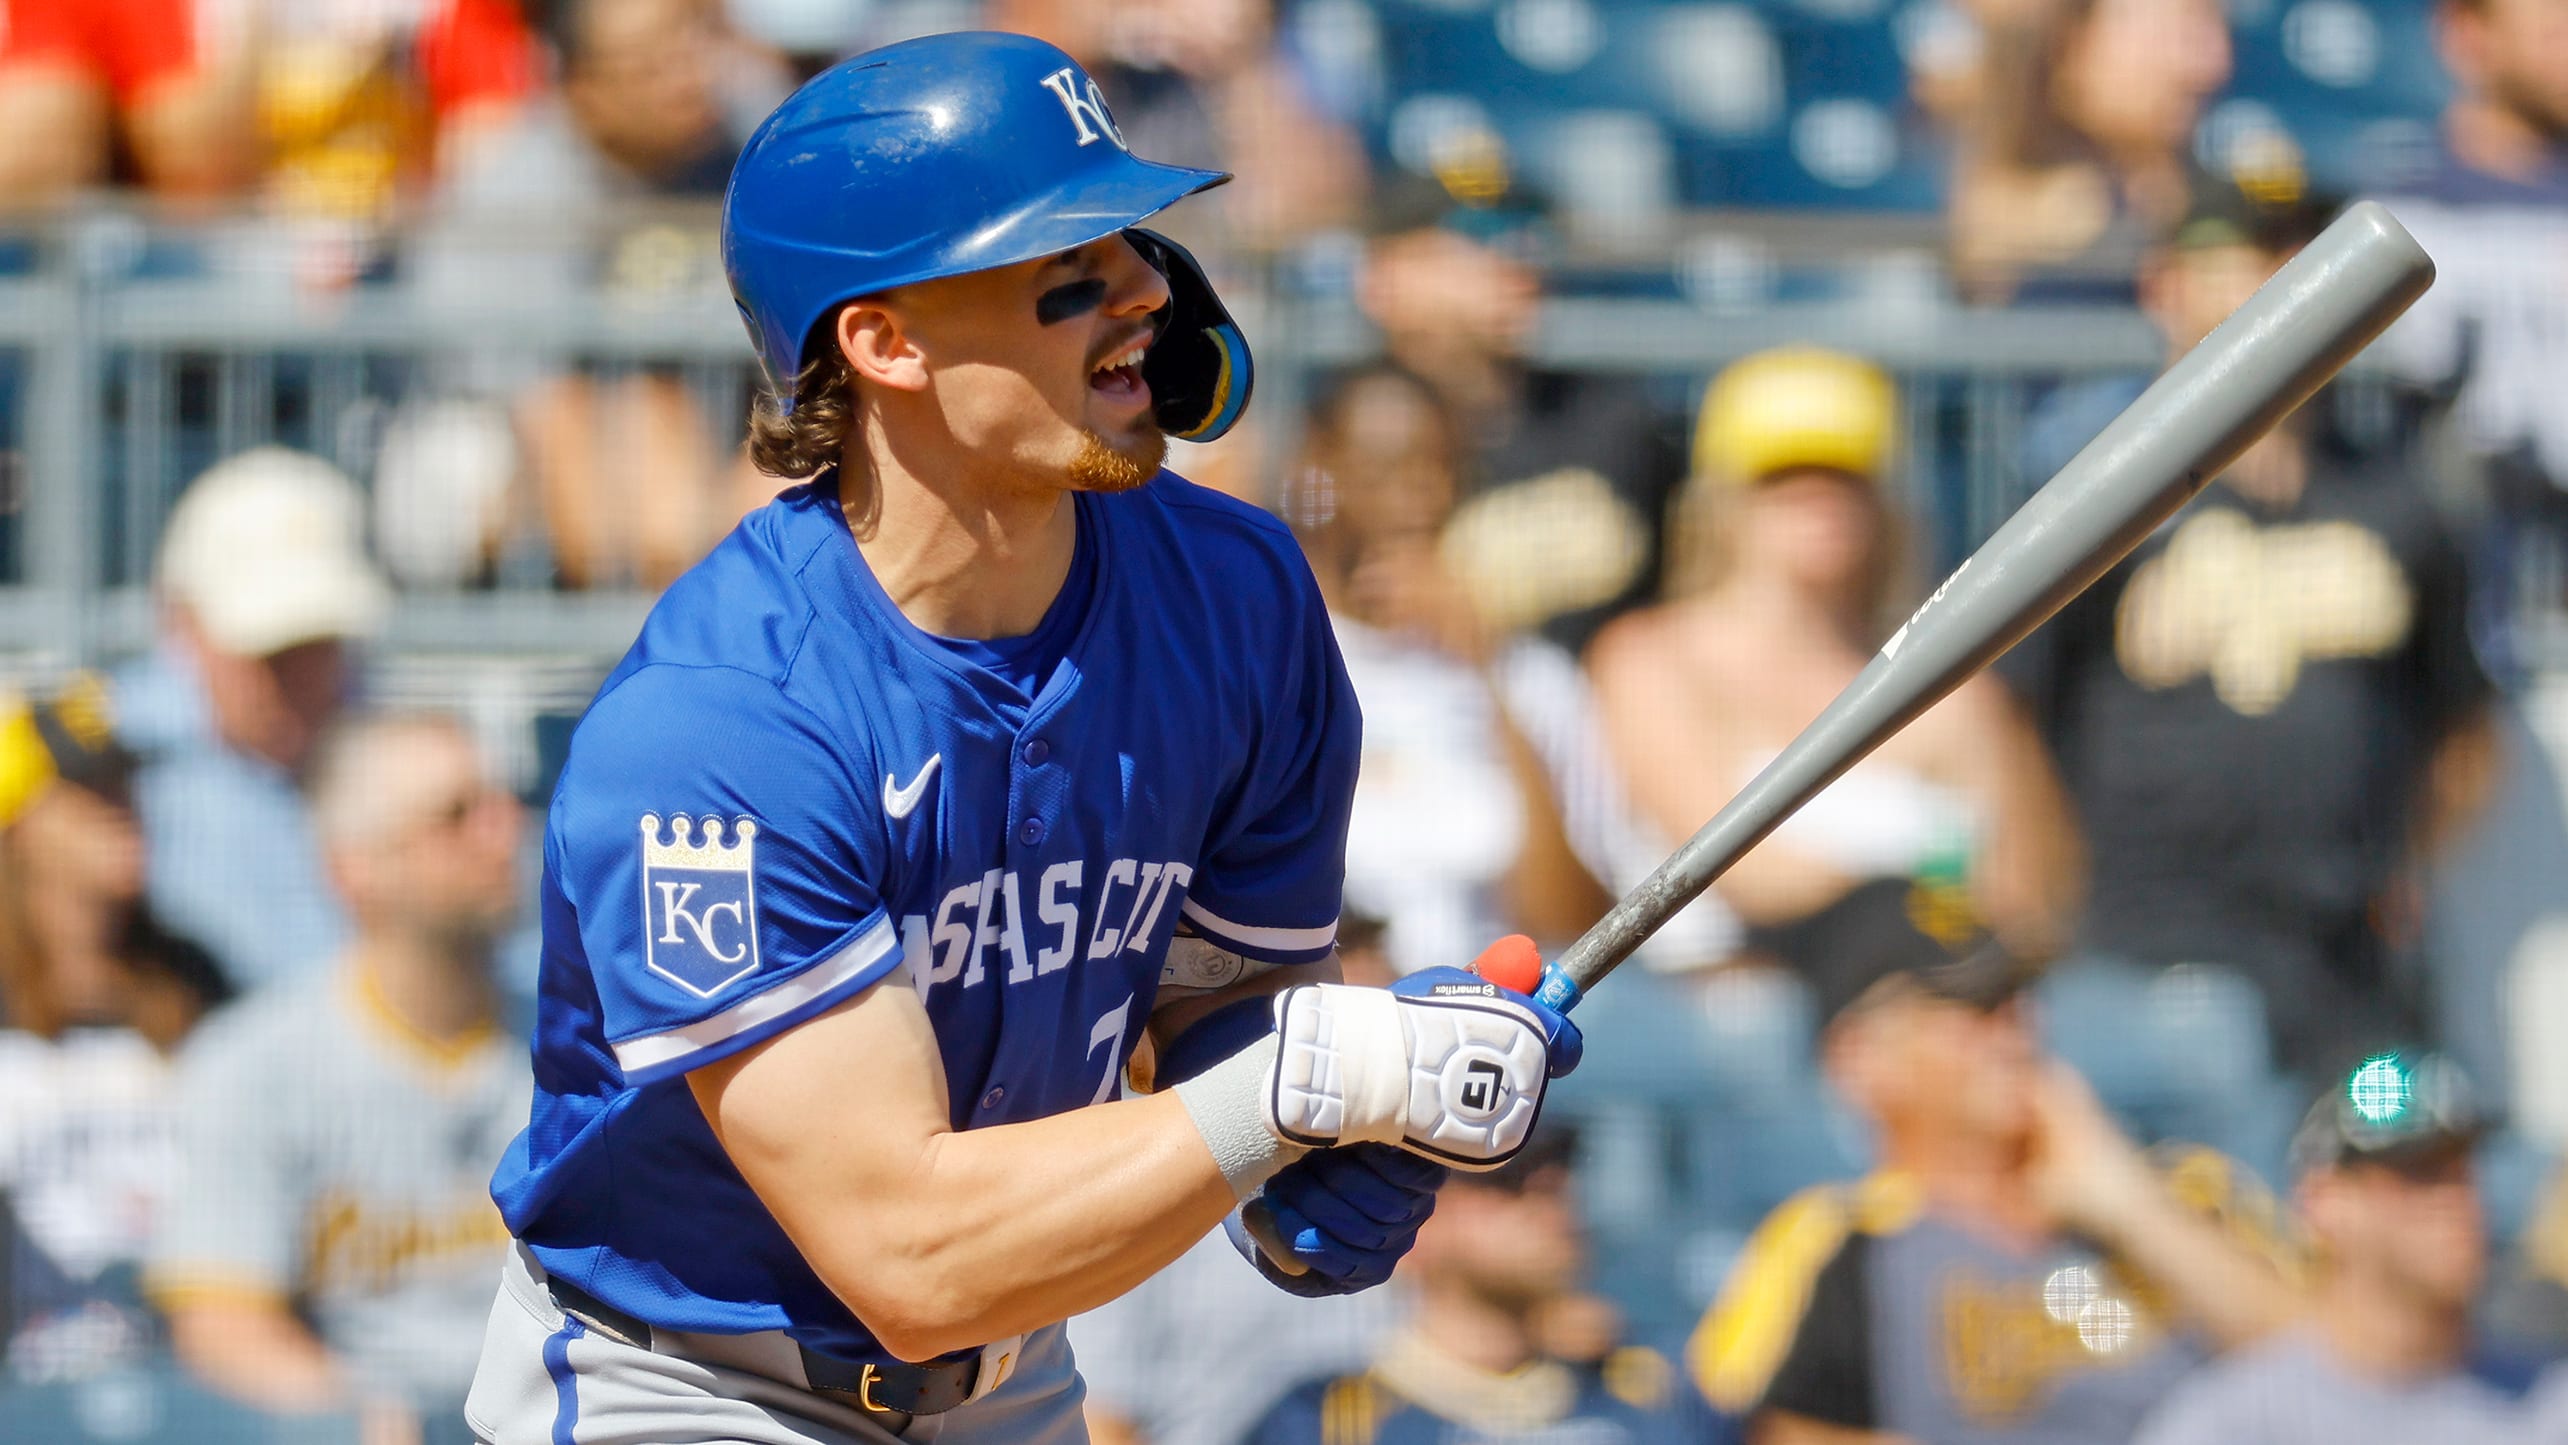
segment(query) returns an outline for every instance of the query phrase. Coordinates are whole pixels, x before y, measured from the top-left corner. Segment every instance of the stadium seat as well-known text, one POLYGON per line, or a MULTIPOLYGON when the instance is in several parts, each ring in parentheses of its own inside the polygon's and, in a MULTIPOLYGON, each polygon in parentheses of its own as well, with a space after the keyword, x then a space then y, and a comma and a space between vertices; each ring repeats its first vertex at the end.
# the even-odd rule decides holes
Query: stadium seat
POLYGON ((0 1445, 355 1445, 360 1434, 354 1416, 339 1414, 293 1417, 270 1416, 216 1395, 186 1377, 173 1363, 120 1371, 71 1382, 11 1386, 0 1390, 0 1445))

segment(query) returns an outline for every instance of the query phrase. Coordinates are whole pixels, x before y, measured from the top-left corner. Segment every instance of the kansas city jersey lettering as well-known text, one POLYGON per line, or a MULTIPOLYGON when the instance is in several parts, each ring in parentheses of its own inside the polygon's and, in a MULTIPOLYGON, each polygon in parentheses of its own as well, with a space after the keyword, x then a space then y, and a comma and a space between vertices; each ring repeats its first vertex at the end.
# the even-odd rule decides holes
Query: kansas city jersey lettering
POLYGON ((1015 870, 995 869, 944 892, 932 914, 907 914, 901 920, 902 947, 921 995, 950 982, 970 989, 993 975, 1020 985, 1084 959, 1105 962, 1120 954, 1153 955, 1154 943, 1163 942, 1162 920, 1175 927, 1169 898, 1183 891, 1194 875, 1189 864, 1117 858, 1099 869, 1086 859, 1051 863, 1028 885, 1015 870))
POLYGON ((759 828, 753 819, 741 817, 732 824, 732 842, 724 845, 720 818, 703 819, 703 837, 695 838, 696 821, 681 812, 670 819, 671 842, 661 842, 661 818, 648 812, 640 818, 646 967, 699 997, 709 997, 759 968, 753 855, 759 828))

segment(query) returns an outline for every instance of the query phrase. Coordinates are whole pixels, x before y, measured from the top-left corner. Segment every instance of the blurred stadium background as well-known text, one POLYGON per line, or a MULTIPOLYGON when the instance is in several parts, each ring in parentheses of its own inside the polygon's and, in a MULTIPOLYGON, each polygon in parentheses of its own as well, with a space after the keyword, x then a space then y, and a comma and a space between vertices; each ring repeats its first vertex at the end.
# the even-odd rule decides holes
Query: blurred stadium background
MULTIPOLYGON (((1168 217, 1214 268, 1259 360, 1253 425, 1178 468, 1283 513, 1383 637, 1356 660, 1388 679, 1418 634, 1457 670, 1461 692, 1365 699, 1385 738, 1381 797, 1424 807, 1359 839, 1351 895, 1385 923, 1394 967, 1509 925, 1558 941, 1650 859, 1652 770, 1614 716, 1659 667, 1679 719, 1686 653, 1608 664, 1598 629, 1683 588, 1692 507, 1728 454, 1696 408, 1726 366, 1783 345, 1817 345, 1877 364, 1892 388, 1811 422, 1881 435, 1776 461, 1873 478, 1901 522, 1883 576, 1940 578, 2082 441, 2076 402, 2159 366, 2168 342, 2146 281, 2198 222, 2261 246, 2274 219, 2359 195, 2428 195, 2472 272, 2453 358, 2368 357, 2322 403, 2329 446, 2388 465, 2451 538, 2467 654, 2418 664, 2493 680, 2486 781, 2449 836, 2408 847, 2411 777, 2376 812, 2399 832, 2354 912, 2388 921, 2371 983, 2405 1000, 2375 1043, 2458 1061, 2491 1116, 2476 1187, 2496 1232, 2474 1340, 2528 1370, 2567 1348, 2568 1229, 2548 1177, 2568 1126, 2568 803, 2568 558, 2539 416, 2506 435, 2474 386, 2568 415, 2568 20, 2541 0, 992 0, 0 0, 0 689, 57 720, 25 774, 67 780, 63 690, 105 676, 108 716, 169 636, 165 538, 174 505, 210 467, 265 446, 318 456, 355 483, 363 548, 395 590, 350 673, 364 707, 456 714, 492 772, 537 818, 573 723, 663 584, 773 488, 737 456, 756 377, 716 254, 719 186, 740 137, 803 74, 874 43, 981 24, 1046 32, 1098 70, 1137 153, 1237 169, 1240 183, 1168 217), (1362 572, 1351 489, 1392 445, 1348 392, 1403 325, 1393 356, 1462 414, 1423 551, 1366 553, 1441 569, 1468 621, 1362 572), (2549 38, 2550 100, 2455 71, 2449 26, 2494 11, 2549 38), (1490 817, 1506 835, 1559 834, 1565 861, 1455 859, 1433 821, 1490 817), (1383 294, 1440 274, 1391 254, 1421 232, 1459 238, 1514 270, 1445 272, 1461 299, 1383 294), (1555 387, 1493 402, 1438 371, 1438 335, 1506 377, 1555 387)), ((1829 981, 1718 910, 1599 998, 1575 1110, 1596 1284, 1631 1340, 1679 1353, 1770 1209, 1865 1164, 1866 1130, 1819 1078, 1829 981)), ((16 1207, 0 1440, 457 1438, 449 1401, 385 1386, 263 1397, 196 1351, 180 1370, 145 1276, 157 1223, 67 1260, 31 1199, 187 1211, 140 1184, 100 1181, 99 1108, 31 1043, 0 1096, 0 1193, 16 1207)), ((237 836, 155 824, 151 750, 132 735, 147 873, 198 872, 237 836)), ((1222 1389, 1130 1368, 1099 1392, 1143 1438, 1198 1439, 1150 1400, 1222 1389)), ((2044 921, 2010 931, 2002 899, 1978 909, 2022 953, 2077 953, 2076 883, 2054 881, 2044 921)), ((1972 892, 1972 845, 1945 840, 1877 871, 1972 892)), ((2343 1069, 2319 1050, 2278 1070, 2286 1125, 2343 1069)), ((2287 1202, 2281 1131, 2217 1142, 2287 1202)), ((143 1157, 188 1152, 157 1104, 119 1107, 143 1157)), ((255 994, 327 960, 248 966, 205 938, 229 984, 255 994)), ((2098 1077, 2127 1132, 2155 1144, 2174 1129, 2098 1077)), ((2233 1014, 2203 1005, 2203 1068, 2218 1081, 2233 1014)), ((20 980, 45 970, 40 930, 0 930, 20 980)), ((2049 1439, 2129 1439, 2114 1416, 2050 1421, 2049 1439)), ((533 966, 522 934, 498 965, 514 1019, 533 966)), ((335 1352, 326 1324, 292 1271, 267 1282, 335 1352)), ((1152 1304, 1175 1319, 1229 1297, 1213 1285, 1152 1304)), ((1733 1382, 1718 1426, 1744 1430, 1756 1397, 1733 1382)), ((0 1024, 60 1042, 18 994, 0 1024)), ((2071 725, 2025 698, 2044 743, 2071 725)), ((2370 753, 2312 769, 2381 772, 2370 753)), ((1817 951, 1875 949, 1861 930, 1817 951)), ((298 1216, 290 1256, 319 1250, 298 1216)))

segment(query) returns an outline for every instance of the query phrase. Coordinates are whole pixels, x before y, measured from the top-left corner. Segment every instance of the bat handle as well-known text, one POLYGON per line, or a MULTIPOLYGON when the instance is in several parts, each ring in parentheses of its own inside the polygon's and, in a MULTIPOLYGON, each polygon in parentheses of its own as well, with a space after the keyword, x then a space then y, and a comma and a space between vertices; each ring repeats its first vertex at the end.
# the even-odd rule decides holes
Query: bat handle
POLYGON ((1582 993, 1576 982, 1556 964, 1543 962, 1534 940, 1524 935, 1509 935, 1492 943, 1471 965, 1470 971, 1489 981, 1536 1000, 1544 1006, 1565 1014, 1575 1007, 1582 993))
POLYGON ((1275 1219, 1271 1208, 1261 1196, 1246 1201, 1241 1210, 1241 1225, 1275 1269, 1285 1275, 1297 1277, 1308 1273, 1308 1266, 1296 1258, 1275 1219))
POLYGON ((1540 984, 1532 995, 1536 1002, 1564 1015, 1571 1013, 1583 998, 1583 991, 1558 965, 1546 963, 1542 971, 1540 984))

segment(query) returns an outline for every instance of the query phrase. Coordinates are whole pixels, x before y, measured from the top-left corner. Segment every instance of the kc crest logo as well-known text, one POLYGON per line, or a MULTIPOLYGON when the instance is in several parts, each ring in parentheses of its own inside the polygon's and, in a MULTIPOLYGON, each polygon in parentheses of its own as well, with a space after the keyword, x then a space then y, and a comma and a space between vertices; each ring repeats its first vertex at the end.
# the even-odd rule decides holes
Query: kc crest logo
POLYGON ((661 842, 661 817, 646 812, 640 819, 644 935, 647 967, 699 997, 709 997, 759 967, 753 871, 754 844, 760 829, 752 818, 735 819, 730 844, 722 842, 722 821, 711 816, 702 820, 702 838, 696 836, 696 821, 683 813, 671 816, 671 842, 661 842))
POLYGON ((1076 128, 1079 146, 1086 147, 1102 137, 1112 142, 1118 149, 1130 150, 1108 110, 1103 95, 1093 79, 1085 76, 1074 67, 1064 67, 1040 80, 1061 103, 1076 128))

